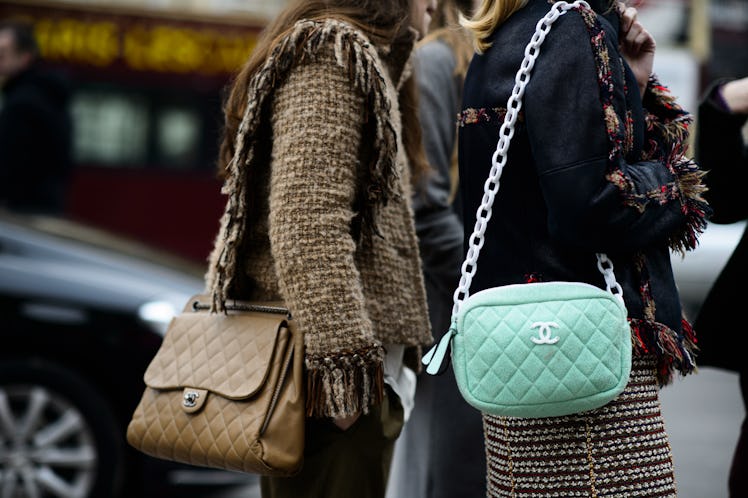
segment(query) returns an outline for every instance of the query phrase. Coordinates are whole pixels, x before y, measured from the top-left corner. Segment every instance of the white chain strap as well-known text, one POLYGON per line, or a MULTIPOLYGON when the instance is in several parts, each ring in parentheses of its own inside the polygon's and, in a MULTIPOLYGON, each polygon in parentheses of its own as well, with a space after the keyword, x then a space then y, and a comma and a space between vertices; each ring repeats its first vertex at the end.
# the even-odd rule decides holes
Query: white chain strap
MULTIPOLYGON (((481 250, 485 242, 485 232, 492 213, 492 207, 500 186, 500 178, 506 163, 510 141, 514 134, 516 121, 522 105, 522 98, 530 78, 531 71, 539 54, 540 47, 555 21, 569 10, 580 7, 590 8, 588 3, 583 0, 577 0, 572 3, 561 1, 553 4, 549 12, 537 23, 535 32, 525 49, 523 60, 515 77, 515 84, 506 106, 507 112, 499 132, 500 137, 495 151, 492 157, 492 167, 484 186, 484 193, 481 204, 476 213, 476 220, 473 232, 469 240, 469 249, 462 267, 462 273, 459 284, 454 294, 454 304, 452 314, 452 325, 439 342, 422 358, 422 363, 427 366, 426 372, 433 375, 438 373, 452 337, 456 332, 456 321, 461 303, 468 298, 472 280, 477 270, 477 261, 481 250)), ((623 302, 623 292, 615 277, 612 262, 605 254, 597 253, 597 266, 604 278, 607 290, 623 302)))
MULTIPOLYGON (((492 167, 484 186, 484 193, 481 204, 476 213, 476 220, 473 232, 469 240, 469 247, 466 258, 462 266, 462 275, 458 286, 454 294, 453 321, 455 320, 462 302, 469 297, 469 290, 474 276, 477 270, 477 261, 481 250, 485 242, 485 232, 492 213, 492 206, 500 186, 500 180, 507 158, 507 152, 515 130, 516 121, 522 105, 522 98, 530 78, 530 73, 539 54, 540 47, 555 21, 569 10, 580 7, 590 8, 586 1, 578 0, 572 3, 562 1, 554 4, 549 12, 537 23, 535 32, 525 49, 524 58, 515 78, 515 84, 506 106, 507 112, 499 132, 499 139, 496 150, 492 157, 492 167)), ((597 254, 598 267, 606 282, 607 290, 615 294, 622 300, 622 288, 616 281, 612 263, 605 254, 597 254)))
POLYGON ((613 294, 623 302, 623 289, 617 281, 614 272, 613 262, 603 253, 597 253, 596 255, 598 260, 597 265, 598 269, 602 274, 606 283, 606 290, 613 294))

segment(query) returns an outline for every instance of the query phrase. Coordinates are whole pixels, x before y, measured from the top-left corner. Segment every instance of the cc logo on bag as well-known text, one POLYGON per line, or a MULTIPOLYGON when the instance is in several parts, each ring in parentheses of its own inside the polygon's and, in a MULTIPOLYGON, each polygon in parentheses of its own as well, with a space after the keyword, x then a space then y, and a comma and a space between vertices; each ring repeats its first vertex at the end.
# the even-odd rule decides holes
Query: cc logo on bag
POLYGON ((536 322, 531 325, 531 329, 539 328, 538 337, 531 337, 531 339, 534 343, 539 345, 544 344, 554 344, 559 341, 559 337, 551 338, 552 332, 551 328, 559 328, 559 325, 555 322, 536 322))
POLYGON ((194 391, 189 391, 184 394, 183 400, 183 405, 186 407, 191 408, 196 406, 196 402, 199 397, 199 393, 194 391))

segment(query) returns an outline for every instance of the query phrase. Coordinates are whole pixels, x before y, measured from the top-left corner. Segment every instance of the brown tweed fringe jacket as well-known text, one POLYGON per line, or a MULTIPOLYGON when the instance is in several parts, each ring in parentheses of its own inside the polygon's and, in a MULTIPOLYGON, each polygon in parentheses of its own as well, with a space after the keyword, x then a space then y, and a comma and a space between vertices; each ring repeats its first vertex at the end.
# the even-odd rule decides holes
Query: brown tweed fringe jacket
POLYGON ((401 142, 401 119, 398 106, 398 87, 408 76, 407 66, 413 46, 376 47, 360 32, 340 20, 300 21, 278 45, 248 85, 248 103, 236 141, 236 151, 223 191, 229 196, 206 278, 208 290, 218 297, 212 306, 220 311, 227 297, 285 301, 305 337, 307 378, 307 411, 310 416, 343 416, 363 411, 382 400, 384 343, 412 346, 409 365, 416 368, 419 348, 432 342, 411 207, 409 164, 401 142))

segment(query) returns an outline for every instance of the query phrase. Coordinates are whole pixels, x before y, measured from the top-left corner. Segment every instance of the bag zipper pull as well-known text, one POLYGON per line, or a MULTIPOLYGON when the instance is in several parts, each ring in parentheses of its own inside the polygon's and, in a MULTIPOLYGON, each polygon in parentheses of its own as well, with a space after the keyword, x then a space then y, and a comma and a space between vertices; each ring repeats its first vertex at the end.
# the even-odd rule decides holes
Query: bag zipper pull
POLYGON ((452 337, 457 333, 456 329, 453 325, 442 337, 437 345, 431 348, 427 354, 422 359, 422 363, 427 366, 426 372, 431 375, 436 375, 440 372, 442 364, 447 353, 448 352, 452 337))

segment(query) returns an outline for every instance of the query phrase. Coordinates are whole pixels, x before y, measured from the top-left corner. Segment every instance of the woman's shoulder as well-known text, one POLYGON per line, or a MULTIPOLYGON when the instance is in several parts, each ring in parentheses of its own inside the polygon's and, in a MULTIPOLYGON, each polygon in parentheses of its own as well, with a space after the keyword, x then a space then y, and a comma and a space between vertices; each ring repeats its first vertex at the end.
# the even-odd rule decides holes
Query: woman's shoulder
MULTIPOLYGON (((513 14, 493 32, 493 39, 505 40, 514 40, 517 44, 521 43, 526 45, 530 40, 536 29, 538 23, 552 8, 556 2, 550 2, 546 0, 530 0, 527 5, 513 14)), ((591 8, 583 5, 571 9, 565 12, 556 19, 549 31, 549 37, 555 33, 573 33, 580 34, 583 29, 586 33, 595 26, 595 32, 605 31, 607 36, 610 27, 609 23, 591 8)))
MULTIPOLYGON (((522 61, 526 47, 533 38, 538 23, 550 10, 551 4, 543 0, 531 0, 526 6, 513 14, 493 32, 489 40, 491 44, 487 50, 473 59, 471 70, 475 72, 503 75, 513 78, 522 61)), ((557 65, 573 65, 574 61, 586 46, 589 52, 588 37, 582 17, 578 12, 570 12, 557 19, 547 34, 540 51, 539 60, 546 62, 550 57, 557 65)))
MULTIPOLYGON (((540 51, 540 59, 547 63, 550 58, 554 66, 573 65, 582 60, 586 61, 593 54, 604 48, 608 50, 614 49, 617 42, 616 33, 608 20, 588 7, 581 6, 570 10, 559 17, 551 26, 540 51)), ((525 47, 532 39, 539 21, 549 12, 553 4, 545 0, 531 0, 528 5, 514 14, 494 32, 491 46, 485 55, 495 65, 503 67, 503 62, 508 60, 510 67, 516 66, 524 55, 525 47)))
MULTIPOLYGON (((381 72, 382 65, 377 48, 367 37, 365 33, 346 21, 332 18, 304 19, 298 21, 277 41, 264 65, 264 69, 274 72, 276 76, 306 71, 305 66, 311 65, 330 73, 350 72, 351 68, 370 74, 374 72, 381 72)), ((255 77, 261 77, 261 71, 255 77)))
POLYGON ((283 51, 284 47, 291 45, 296 47, 298 51, 307 54, 334 51, 337 55, 342 51, 353 47, 357 50, 372 54, 376 52, 376 48, 364 32, 345 20, 334 18, 324 18, 320 19, 302 19, 296 22, 277 44, 275 51, 283 51))
POLYGON ((373 75, 383 72, 377 50, 362 31, 345 21, 333 18, 299 20, 277 39, 264 62, 249 82, 250 91, 256 95, 265 96, 276 94, 278 89, 289 84, 323 84, 327 79, 342 83, 341 75, 345 75, 349 84, 336 84, 337 91, 360 91, 366 94, 373 75), (367 82, 362 86, 361 81, 367 82))

